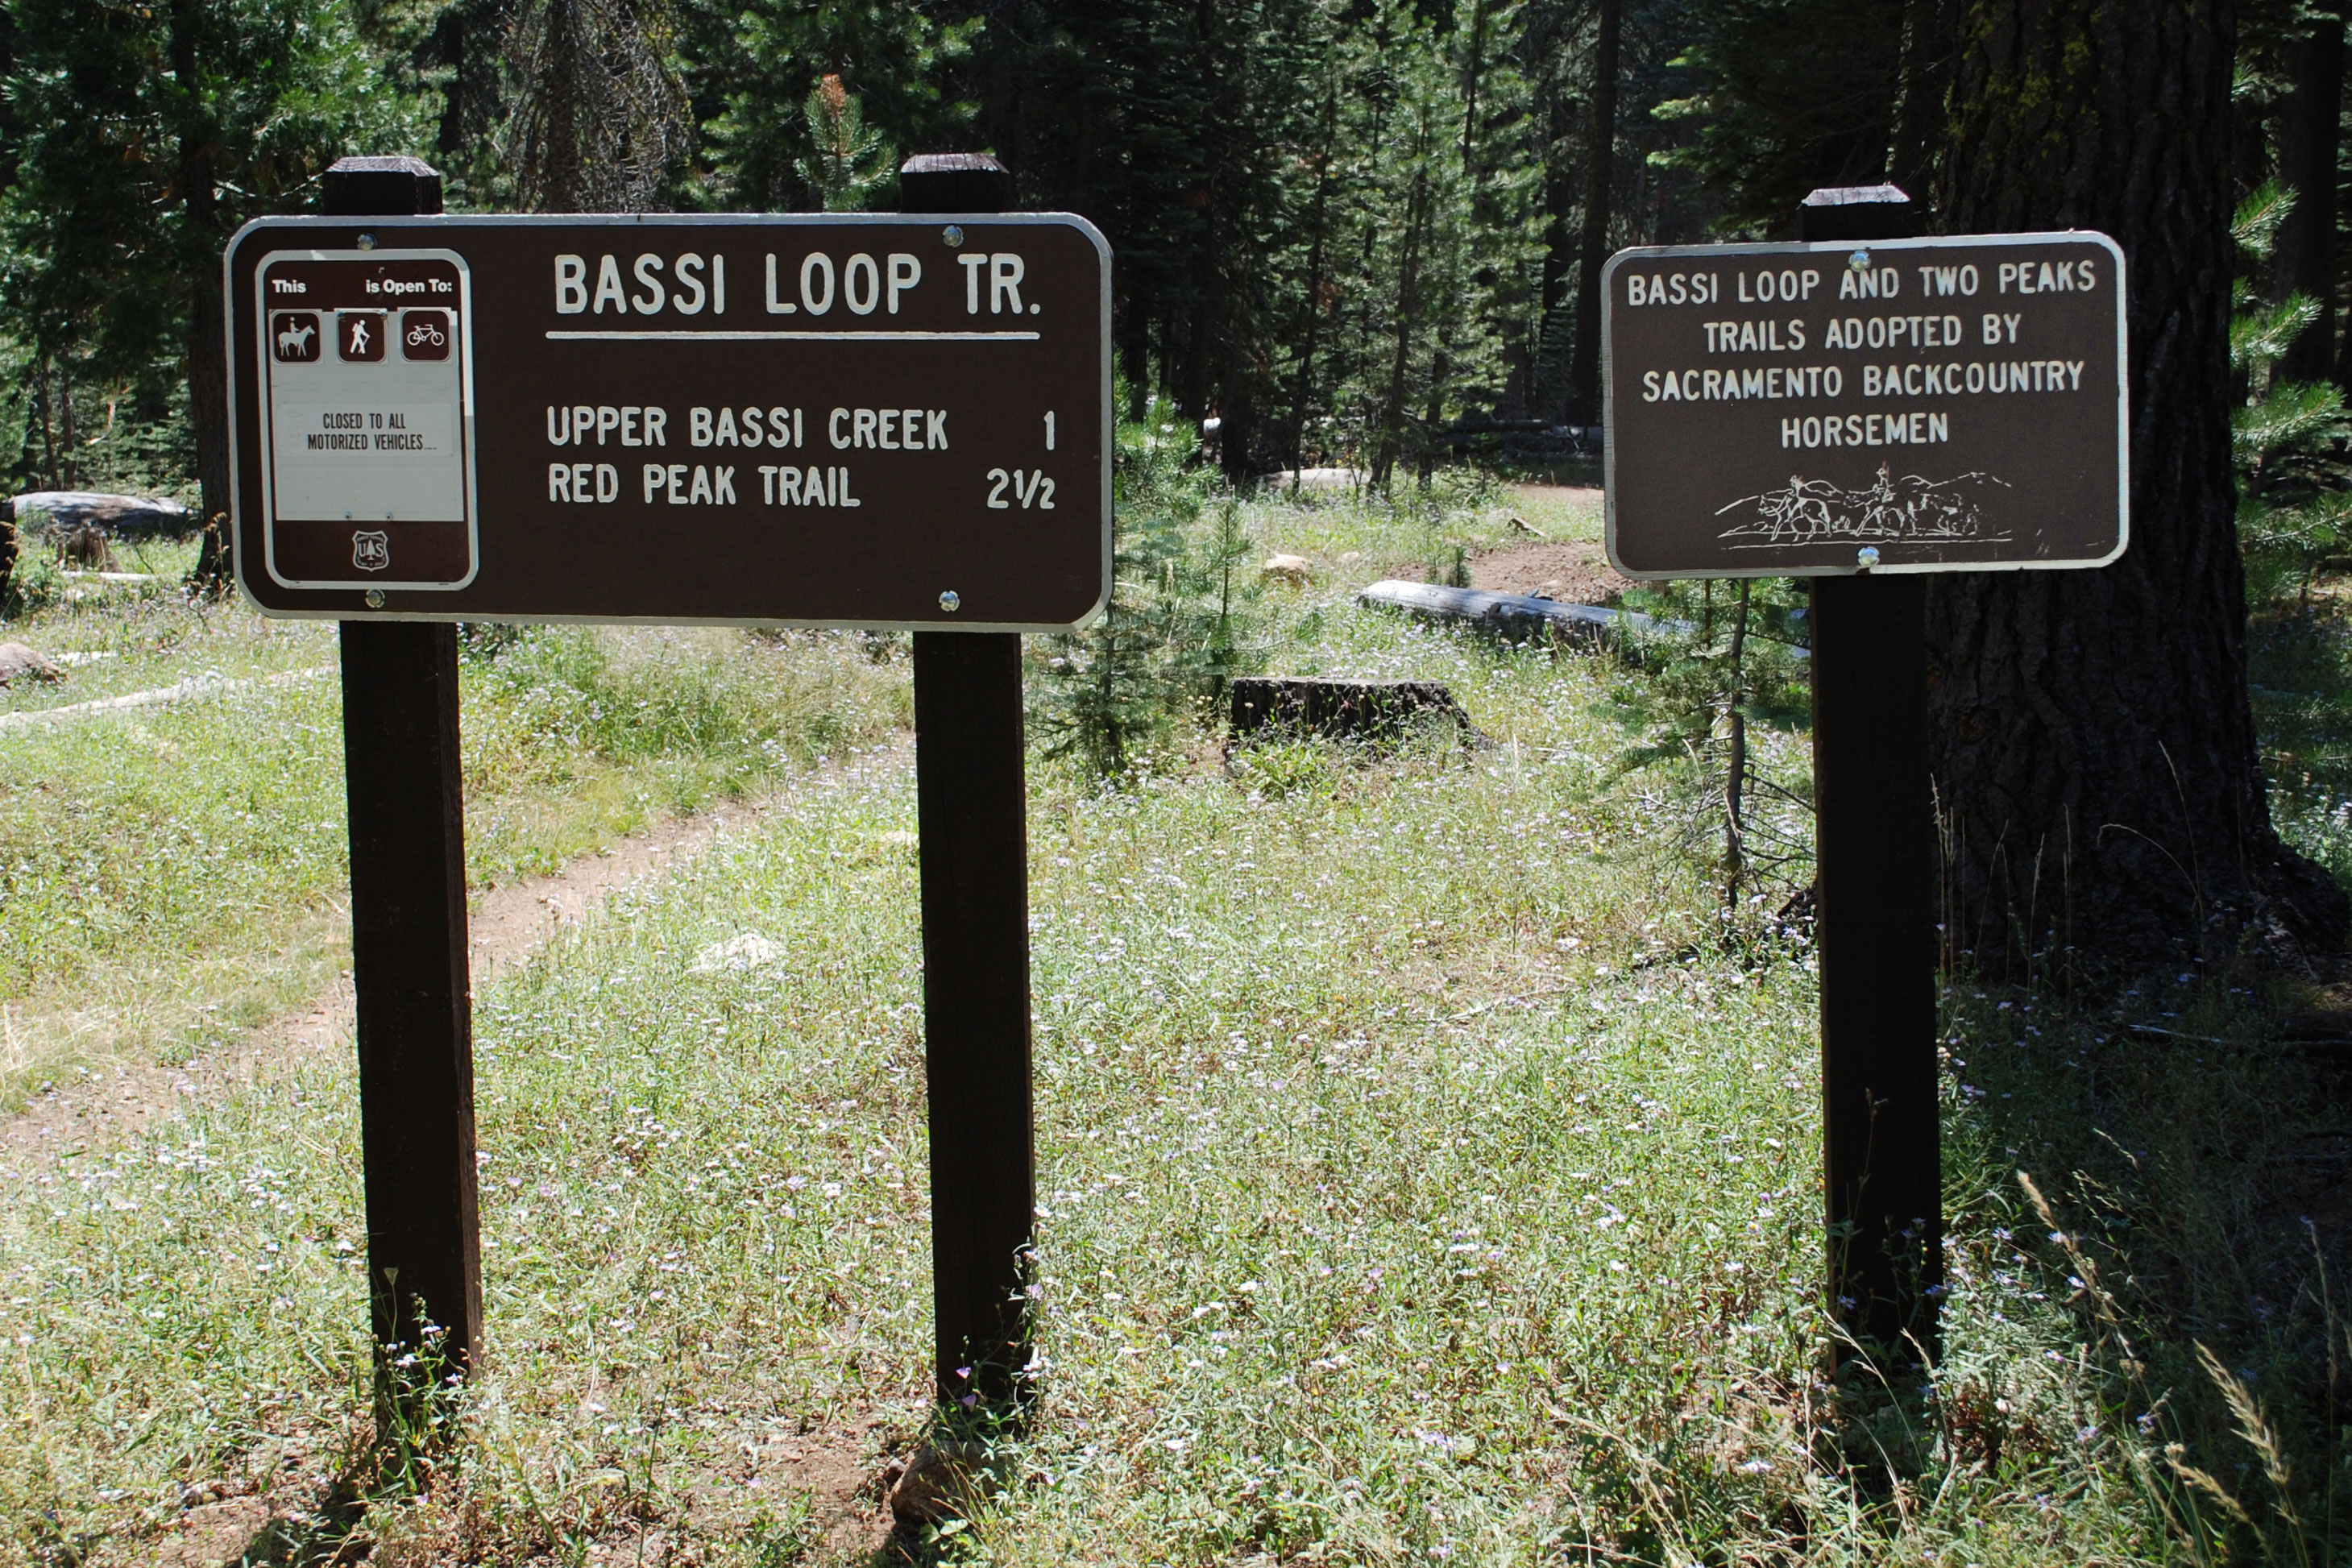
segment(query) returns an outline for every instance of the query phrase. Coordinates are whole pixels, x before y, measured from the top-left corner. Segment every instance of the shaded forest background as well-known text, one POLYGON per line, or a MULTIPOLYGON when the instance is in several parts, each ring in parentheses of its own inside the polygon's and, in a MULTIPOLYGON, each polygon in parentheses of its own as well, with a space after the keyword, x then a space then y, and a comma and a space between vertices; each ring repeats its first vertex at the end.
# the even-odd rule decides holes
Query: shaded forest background
POLYGON ((1932 140, 1934 81, 1952 19, 1916 0, 15 0, 0 13, 0 319, 11 466, 19 487, 137 482, 226 504, 214 407, 187 405, 187 386, 219 351, 210 293, 222 239, 249 216, 308 207, 320 170, 344 153, 421 153, 446 172, 451 210, 839 209, 893 205, 898 157, 916 151, 992 149, 1013 170, 1024 204, 1087 214, 1117 247, 1118 357, 1136 405, 1161 391, 1186 417, 1220 416, 1229 473, 1338 463, 1425 479, 1466 421, 1598 422, 1596 299, 1579 288, 1615 247, 1774 230, 1810 184, 1912 174, 1932 140))
MULTIPOLYGON (((1118 360, 1136 409, 1159 391, 1186 417, 1219 416, 1231 475, 1333 463, 1420 479, 1497 418, 1580 428, 1597 421, 1597 299, 1583 286, 1619 246, 1788 233, 1792 203, 1812 184, 1895 179, 1933 205, 1953 63, 1984 7, 1952 0, 11 0, 0 13, 0 373, 16 439, 3 448, 19 486, 140 481, 225 505, 217 409, 187 402, 219 351, 212 284, 222 239, 249 216, 309 206, 320 170, 344 153, 420 152, 446 172, 452 210, 792 210, 892 206, 900 154, 983 147, 1013 168, 1024 204, 1087 214, 1117 247, 1118 360)), ((2315 384, 2352 374, 2336 346, 2343 22, 2338 3, 2258 0, 2239 7, 2238 181, 2250 195, 2275 178, 2291 198, 2252 294, 2290 311, 2279 374, 2315 384)))

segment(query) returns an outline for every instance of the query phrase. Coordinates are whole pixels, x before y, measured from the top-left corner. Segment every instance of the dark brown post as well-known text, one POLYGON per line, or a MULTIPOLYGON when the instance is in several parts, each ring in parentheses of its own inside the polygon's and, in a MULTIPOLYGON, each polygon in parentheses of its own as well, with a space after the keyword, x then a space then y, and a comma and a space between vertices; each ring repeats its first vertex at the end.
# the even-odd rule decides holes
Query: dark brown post
MULTIPOLYGON (((1013 633, 916 632, 913 642, 938 1380, 943 1402, 1000 1405, 1018 1399, 1030 1357, 1031 1319, 1025 1290, 1034 1231, 1034 1184, 1026 859, 1024 744, 1020 637, 1013 633)), ((1012 204, 1011 176, 993 159, 968 153, 911 158, 900 171, 903 212, 952 215, 1003 212, 1012 204)))
MULTIPOLYGON (((372 1319, 381 1388, 401 1394, 415 1379, 394 1375, 400 1357, 426 1349, 425 1365, 443 1376, 478 1363, 482 1336, 459 740, 458 660, 455 626, 442 622, 345 622, 340 626, 352 894, 352 916, 372 1319)), ((322 210, 330 216, 393 218, 441 211, 440 174, 412 157, 341 160, 324 175, 322 210)))
MULTIPOLYGON (((1841 1320, 1854 1337, 1896 1365, 1936 1354, 1941 1288, 1940 1136, 1936 1038, 1935 833, 1927 755, 1923 577, 1913 574, 1813 578, 1811 645, 1825 1160, 1831 1291, 1841 1320)), ((1801 208, 1803 240, 1866 242, 1916 233, 1910 199, 1892 185, 1814 191, 1801 208)))

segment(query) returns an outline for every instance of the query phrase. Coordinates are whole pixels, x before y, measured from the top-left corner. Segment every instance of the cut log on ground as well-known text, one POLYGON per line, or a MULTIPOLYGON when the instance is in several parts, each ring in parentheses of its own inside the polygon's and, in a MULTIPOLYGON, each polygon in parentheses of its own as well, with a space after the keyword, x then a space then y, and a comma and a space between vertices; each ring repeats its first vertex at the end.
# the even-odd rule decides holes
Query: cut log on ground
POLYGON ((1443 683, 1417 680, 1348 680, 1297 677, 1236 678, 1232 686, 1231 731, 1236 739, 1277 732, 1349 740, 1392 741, 1419 727, 1433 723, 1454 725, 1475 735, 1469 717, 1443 683))
POLYGON ((18 494, 12 500, 13 515, 28 525, 60 534, 94 527, 115 538, 160 533, 184 533, 195 529, 195 518, 184 504, 167 498, 144 498, 98 492, 68 491, 36 491, 18 494))
POLYGON ((1628 611, 1554 601, 1533 596, 1382 579, 1368 586, 1359 595, 1360 602, 1470 626, 1515 640, 1549 637, 1598 643, 1612 635, 1639 634, 1657 630, 1684 631, 1687 626, 1628 611))

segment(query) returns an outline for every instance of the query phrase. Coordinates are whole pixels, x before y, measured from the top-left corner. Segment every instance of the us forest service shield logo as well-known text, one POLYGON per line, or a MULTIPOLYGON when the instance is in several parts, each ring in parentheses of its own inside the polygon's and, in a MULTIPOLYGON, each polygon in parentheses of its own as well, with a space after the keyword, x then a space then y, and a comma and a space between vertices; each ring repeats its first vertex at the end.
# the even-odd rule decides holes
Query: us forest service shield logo
POLYGON ((361 571, 382 572, 389 566, 390 555, 387 532, 383 531, 360 531, 353 533, 352 564, 361 571))

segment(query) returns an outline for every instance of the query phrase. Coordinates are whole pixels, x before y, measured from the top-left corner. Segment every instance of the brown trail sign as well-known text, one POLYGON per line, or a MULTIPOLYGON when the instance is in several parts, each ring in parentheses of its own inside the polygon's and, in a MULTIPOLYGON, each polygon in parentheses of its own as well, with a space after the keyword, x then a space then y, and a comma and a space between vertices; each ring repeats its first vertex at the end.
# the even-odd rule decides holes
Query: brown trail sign
POLYGON ((238 581, 266 616, 341 619, 372 1321, 387 1435, 430 1376, 472 1371, 482 1350, 455 621, 637 621, 913 628, 940 1392, 961 1405, 1018 1400, 1030 1365, 1034 1171, 1020 631, 1064 629, 1090 620, 1110 592, 1111 448, 1108 247, 1083 218, 1006 213, 1012 182, 993 159, 953 153, 909 160, 900 176, 908 208, 939 216, 441 218, 439 174, 414 158, 343 159, 325 175, 325 218, 265 218, 239 232, 226 254, 238 581))
POLYGON ((1913 210, 1900 189, 1883 186, 1814 191, 1802 205, 1801 243, 1655 247, 1620 252, 1603 271, 1608 554, 1633 578, 1810 576, 1825 1185, 1830 1297, 1845 1332, 1893 1366, 1935 1357, 1942 1286, 1941 1169, 1935 991, 1936 827, 1927 760, 1923 572, 2104 566, 2127 545, 2128 422, 2123 254, 2109 237, 2087 232, 1912 239, 1913 210))
POLYGON ((1742 576, 2103 565, 2122 552, 2127 537, 2123 256, 2104 235, 2072 233, 1630 249, 1604 269, 1609 555, 1629 577, 1742 576))
POLYGON ((903 215, 264 218, 240 230, 226 252, 239 581, 267 614, 344 618, 633 621, 1052 631, 1090 619, 1106 592, 1109 542, 1108 254, 1100 235, 1074 216, 1004 213, 961 222, 903 215))

